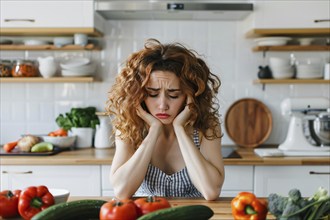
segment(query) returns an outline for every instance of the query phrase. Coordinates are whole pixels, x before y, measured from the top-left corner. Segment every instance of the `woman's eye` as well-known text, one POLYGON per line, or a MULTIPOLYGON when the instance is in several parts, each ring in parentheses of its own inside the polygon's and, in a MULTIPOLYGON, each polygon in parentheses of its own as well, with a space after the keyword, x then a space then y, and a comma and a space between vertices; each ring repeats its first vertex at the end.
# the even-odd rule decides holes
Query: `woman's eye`
POLYGON ((177 96, 170 95, 169 97, 173 99, 177 99, 179 97, 177 96))
POLYGON ((148 94, 149 97, 157 97, 159 95, 157 94, 148 94))

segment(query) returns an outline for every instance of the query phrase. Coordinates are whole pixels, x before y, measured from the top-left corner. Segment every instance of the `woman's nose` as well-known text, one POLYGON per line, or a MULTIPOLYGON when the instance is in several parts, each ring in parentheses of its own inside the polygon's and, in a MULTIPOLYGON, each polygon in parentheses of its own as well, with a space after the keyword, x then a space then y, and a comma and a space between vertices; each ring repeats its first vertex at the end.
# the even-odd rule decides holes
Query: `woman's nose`
POLYGON ((161 95, 159 101, 159 109, 162 110, 167 110, 169 109, 169 105, 168 105, 166 97, 163 95, 161 95))

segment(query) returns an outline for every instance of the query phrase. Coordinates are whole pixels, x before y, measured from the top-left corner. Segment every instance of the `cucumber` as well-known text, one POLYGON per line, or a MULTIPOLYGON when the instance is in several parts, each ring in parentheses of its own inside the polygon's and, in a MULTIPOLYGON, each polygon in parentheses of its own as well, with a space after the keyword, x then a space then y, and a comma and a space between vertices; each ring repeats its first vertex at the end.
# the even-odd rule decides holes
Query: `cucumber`
POLYGON ((214 213, 212 209, 211 210, 208 206, 202 205, 189 205, 185 206, 181 206, 162 209, 149 213, 138 218, 138 220, 192 220, 190 219, 199 220, 206 220, 212 217, 214 213))
POLYGON ((99 219, 99 214, 101 206, 105 203, 107 202, 103 200, 91 200, 87 199, 89 200, 80 200, 68 202, 60 203, 56 205, 51 206, 44 210, 33 216, 31 220, 76 220, 99 219))

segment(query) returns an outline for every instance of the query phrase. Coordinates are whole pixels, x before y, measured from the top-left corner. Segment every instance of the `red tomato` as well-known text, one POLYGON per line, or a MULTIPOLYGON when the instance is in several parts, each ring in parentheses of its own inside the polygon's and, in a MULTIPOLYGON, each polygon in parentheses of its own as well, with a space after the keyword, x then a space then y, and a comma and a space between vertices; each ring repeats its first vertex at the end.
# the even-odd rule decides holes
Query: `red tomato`
POLYGON ((169 208, 171 207, 170 203, 165 198, 161 197, 149 196, 150 197, 136 199, 134 202, 139 209, 139 215, 144 215, 146 214, 160 209, 169 208))
POLYGON ((100 220, 136 220, 137 218, 137 208, 133 201, 128 199, 129 200, 116 200, 110 201, 102 205, 99 216, 100 220))
POLYGON ((3 218, 8 218, 15 217, 19 215, 18 209, 18 205, 19 197, 21 191, 19 190, 12 191, 8 190, 7 190, 0 192, 0 219, 3 218))

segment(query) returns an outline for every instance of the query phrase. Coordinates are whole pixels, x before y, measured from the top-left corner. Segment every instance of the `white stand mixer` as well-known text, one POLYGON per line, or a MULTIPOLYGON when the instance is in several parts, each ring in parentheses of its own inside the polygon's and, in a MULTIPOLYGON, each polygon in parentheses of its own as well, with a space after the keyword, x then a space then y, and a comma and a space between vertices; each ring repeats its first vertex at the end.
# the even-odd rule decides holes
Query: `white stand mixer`
POLYGON ((307 119, 314 119, 318 113, 325 111, 330 107, 330 100, 326 98, 318 97, 313 98, 288 98, 283 100, 281 104, 281 109, 282 115, 286 116, 290 115, 290 121, 287 135, 285 141, 279 145, 278 149, 255 149, 255 152, 260 156, 326 156, 330 157, 330 146, 316 146, 309 142, 304 134, 303 121, 307 119))
POLYGON ((309 112, 315 112, 326 111, 326 109, 330 107, 330 101, 325 98, 289 98, 284 100, 281 104, 282 115, 290 115, 291 117, 287 136, 284 142, 278 146, 279 149, 285 151, 300 151, 303 153, 302 151, 330 151, 330 147, 323 147, 315 146, 308 142, 304 134, 303 124, 303 120, 305 116, 309 112))

